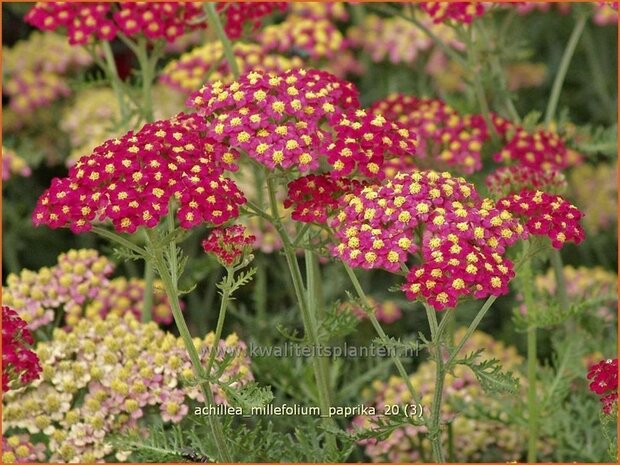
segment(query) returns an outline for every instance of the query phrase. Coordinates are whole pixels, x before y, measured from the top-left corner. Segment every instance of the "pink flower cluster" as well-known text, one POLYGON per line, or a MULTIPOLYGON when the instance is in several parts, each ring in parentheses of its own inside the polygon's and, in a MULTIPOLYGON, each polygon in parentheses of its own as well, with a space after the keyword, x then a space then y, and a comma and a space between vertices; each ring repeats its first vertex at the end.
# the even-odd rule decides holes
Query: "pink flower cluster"
MULTIPOLYGON (((50 267, 45 267, 36 272, 25 269, 18 275, 8 275, 6 287, 2 289, 4 303, 13 307, 23 319, 27 321, 31 329, 35 330, 52 322, 56 312, 63 312, 67 327, 75 326, 82 318, 91 319, 111 313, 119 315, 131 313, 137 317, 141 316, 145 285, 143 280, 110 277, 114 271, 114 266, 106 257, 100 256, 96 250, 80 249, 66 252, 59 255, 57 264, 50 267)), ((172 316, 168 299, 162 291, 155 290, 154 295, 153 319, 163 325, 171 322, 172 316)), ((156 280, 155 287, 159 285, 156 280)))
POLYGON ((600 396, 600 399, 603 405, 603 412, 607 414, 611 414, 613 410, 617 410, 618 390, 618 359, 609 359, 601 361, 590 368, 587 377, 591 381, 590 386, 590 390, 600 396))
POLYGON ((316 19, 329 19, 339 21, 347 21, 349 16, 345 2, 288 2, 289 10, 291 14, 307 18, 316 19))
POLYGON ((58 99, 69 95, 71 90, 67 82, 67 76, 77 69, 86 67, 92 64, 93 58, 84 50, 72 47, 61 37, 52 33, 43 33, 36 31, 23 40, 19 41, 12 47, 4 49, 3 65, 5 72, 5 78, 3 84, 3 91, 10 99, 9 105, 12 110, 21 115, 27 114, 37 108, 47 106, 58 99))
POLYGON ((545 236, 549 237, 554 248, 559 249, 563 247, 566 242, 573 242, 578 245, 584 238, 585 234, 580 224, 582 214, 579 209, 560 196, 540 191, 523 190, 518 194, 513 194, 498 201, 498 205, 510 212, 517 217, 524 218, 527 234, 545 236))
MULTIPOLYGON (((436 167, 438 165, 456 167, 466 173, 471 173, 481 168, 481 152, 483 145, 489 137, 486 125, 481 115, 462 115, 441 100, 437 99, 420 98, 399 94, 395 94, 374 103, 371 110, 403 125, 411 131, 415 131, 420 138, 415 163, 422 166, 425 162, 424 158, 428 158, 427 162, 436 167)), ((496 116, 497 124, 503 124, 502 120, 496 116)), ((409 159, 409 165, 413 164, 413 160, 409 159)))
POLYGON ((29 177, 32 171, 24 159, 17 155, 15 151, 2 146, 2 180, 6 181, 14 175, 17 175, 25 177, 29 177))
POLYGON ((279 167, 285 169, 295 167, 304 172, 318 167, 320 157, 330 137, 323 125, 337 123, 345 109, 358 107, 357 93, 352 84, 340 80, 325 72, 314 70, 291 70, 277 75, 271 75, 261 72, 251 72, 229 85, 218 83, 206 85, 191 97, 188 104, 193 106, 206 120, 207 135, 217 143, 236 152, 246 152, 251 158, 272 169, 279 167))
POLYGON ((56 178, 40 198, 33 213, 34 225, 45 224, 52 228, 67 227, 77 233, 90 230, 93 223, 111 220, 116 231, 131 233, 140 227, 154 228, 167 213, 170 200, 174 199, 178 204, 177 216, 182 227, 188 229, 204 222, 218 225, 238 216, 238 207, 246 200, 233 181, 222 176, 224 169, 234 169, 235 153, 204 134, 204 128, 199 118, 189 115, 180 114, 171 119, 147 124, 136 133, 130 132, 119 139, 112 139, 94 149, 91 155, 83 157, 70 169, 68 177, 62 179, 56 178))
POLYGON ((618 25, 618 2, 597 2, 597 5, 595 5, 595 12, 593 18, 593 22, 599 26, 612 25, 618 25))
POLYGON ((480 2, 421 2, 419 6, 430 15, 435 23, 440 23, 452 20, 459 23, 469 24, 477 17, 482 16, 485 12, 485 5, 480 2))
POLYGON ((266 52, 274 52, 285 53, 297 50, 307 55, 310 60, 332 59, 345 50, 347 45, 342 34, 334 23, 327 19, 306 18, 296 15, 287 16, 285 21, 279 24, 270 25, 264 28, 258 38, 261 45, 266 52))
POLYGON ((225 15, 226 18, 224 28, 229 38, 237 39, 242 36, 244 25, 248 22, 253 29, 259 28, 261 18, 270 14, 278 10, 283 12, 288 6, 288 2, 260 2, 252 1, 250 2, 218 2, 217 6, 217 10, 225 15))
MULTIPOLYGON (((125 461, 129 452, 115 449, 110 440, 110 435, 126 433, 131 430, 141 433, 146 431, 142 418, 153 415, 158 415, 163 423, 178 423, 187 415, 193 400, 203 398, 199 388, 195 384, 192 366, 181 339, 163 331, 155 323, 141 324, 129 313, 121 317, 111 313, 104 319, 82 320, 70 331, 58 329, 54 331, 52 340, 38 343, 37 352, 43 366, 42 378, 21 391, 11 391, 5 395, 6 403, 3 410, 3 431, 27 429, 30 434, 44 433, 49 439, 49 461, 92 463, 100 461, 125 461)), ((202 361, 206 363, 210 349, 218 349, 213 375, 222 384, 235 389, 253 379, 249 360, 245 354, 246 345, 233 333, 224 340, 215 341, 212 332, 203 338, 194 340, 202 361), (230 363, 225 367, 218 366, 226 358, 230 363)), ((217 403, 224 403, 228 400, 221 385, 214 383, 212 389, 217 403)))
POLYGON ((501 151, 494 155, 495 161, 504 163, 512 161, 531 168, 544 171, 561 170, 575 163, 577 157, 575 153, 566 147, 565 143, 557 133, 544 130, 539 130, 533 133, 529 133, 523 129, 516 128, 516 132, 508 141, 501 151))
POLYGON ((416 26, 400 17, 384 18, 374 15, 367 15, 362 24, 348 29, 347 36, 349 44, 353 47, 363 49, 374 62, 380 62, 386 59, 395 64, 402 63, 413 64, 420 55, 432 48, 433 42, 416 26))
POLYGON ((2 384, 3 392, 18 388, 30 383, 39 378, 41 371, 41 367, 38 356, 31 350, 29 346, 33 345, 34 341, 25 321, 19 317, 16 311, 7 306, 2 306, 2 384))
POLYGON ((202 241, 202 246, 205 253, 213 254, 223 266, 230 267, 238 264, 251 249, 256 239, 253 235, 249 234, 247 229, 241 225, 234 225, 226 228, 217 228, 212 230, 207 238, 202 241))
POLYGON ((291 215, 293 220, 304 222, 324 223, 330 214, 338 208, 338 200, 346 193, 361 186, 361 182, 343 178, 335 178, 328 174, 321 174, 319 175, 311 174, 299 178, 293 181, 288 184, 288 195, 284 202, 285 208, 293 208, 291 215))
POLYGON ((502 256, 506 248, 525 235, 523 228, 504 208, 497 208, 491 199, 480 199, 474 187, 460 178, 453 178, 450 174, 431 171, 413 171, 409 173, 401 173, 379 185, 368 186, 357 192, 347 194, 341 201, 341 212, 329 222, 335 231, 338 244, 332 247, 332 254, 352 266, 366 268, 383 268, 392 272, 399 272, 409 261, 412 254, 419 259, 419 263, 413 264, 407 274, 407 283, 401 287, 409 299, 422 298, 437 310, 455 306, 459 298, 471 295, 477 298, 507 293, 509 280, 514 276, 512 263, 502 256))
POLYGON ((180 3, 170 2, 116 2, 112 3, 98 2, 39 2, 28 11, 25 21, 40 29, 50 31, 65 28, 71 44, 76 45, 85 44, 95 36, 100 40, 109 41, 114 39, 119 32, 128 36, 143 35, 151 40, 164 38, 170 43, 187 31, 205 25, 196 22, 202 15, 202 4, 187 2, 180 3))
POLYGON ((399 160, 412 155, 416 153, 417 142, 415 132, 389 120, 379 114, 374 114, 361 109, 344 114, 334 126, 337 136, 334 141, 327 148, 327 160, 333 167, 332 175, 339 177, 351 175, 356 170, 356 174, 373 179, 385 177, 384 162, 391 159, 399 160))
MULTIPOLYGON (((368 303, 372 306, 375 316, 380 323, 391 324, 401 319, 402 315, 402 311, 394 301, 390 300, 378 301, 372 297, 368 297, 368 303)), ((350 311, 360 320, 365 320, 368 316, 363 308, 353 303, 346 303, 341 307, 350 311)))
POLYGON ((35 445, 31 441, 29 434, 18 434, 20 435, 2 436, 2 464, 17 463, 22 463, 45 462, 45 445, 40 443, 35 445))
POLYGON ((499 195, 507 195, 514 192, 518 192, 524 189, 529 190, 542 190, 554 192, 563 192, 567 187, 566 177, 558 171, 544 171, 523 165, 509 165, 511 166, 500 167, 486 177, 486 184, 492 194, 499 195))
MULTIPOLYGON (((228 62, 220 59, 223 54, 223 47, 221 42, 211 42, 193 49, 179 58, 168 63, 161 74, 160 80, 167 85, 184 93, 188 94, 197 90, 202 86, 207 78, 211 82, 222 81, 226 83, 233 81, 233 77, 228 62)), ((290 69, 302 67, 302 60, 298 57, 288 57, 276 54, 268 54, 260 45, 238 42, 233 44, 233 54, 242 73, 247 73, 253 70, 278 73, 290 69)))

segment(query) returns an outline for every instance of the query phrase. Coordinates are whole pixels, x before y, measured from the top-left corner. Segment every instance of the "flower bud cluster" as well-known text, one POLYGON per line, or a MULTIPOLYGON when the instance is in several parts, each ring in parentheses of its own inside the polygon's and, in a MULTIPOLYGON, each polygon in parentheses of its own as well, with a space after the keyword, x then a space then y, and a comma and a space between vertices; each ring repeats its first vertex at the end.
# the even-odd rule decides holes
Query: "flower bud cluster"
POLYGON ((441 23, 451 21, 459 23, 469 24, 477 17, 481 16, 485 13, 486 7, 484 3, 480 2, 421 2, 419 6, 430 15, 435 23, 441 23))
POLYGON ((244 255, 248 254, 251 250, 256 238, 248 232, 247 228, 241 225, 235 225, 225 228, 217 228, 212 230, 207 238, 202 241, 202 246, 205 253, 213 254, 222 265, 226 267, 230 267, 238 264, 243 259, 244 255))
POLYGON ((486 177, 486 184, 490 192, 495 195, 504 196, 514 192, 518 192, 524 189, 531 190, 542 190, 561 193, 565 191, 567 187, 566 177, 558 171, 543 171, 523 165, 509 165, 511 166, 500 167, 486 177))
MULTIPOLYGON (((488 139, 489 135, 485 122, 481 115, 461 115, 454 109, 441 100, 437 99, 420 98, 399 94, 394 94, 385 99, 375 102, 371 108, 373 112, 381 114, 390 119, 417 133, 419 138, 419 143, 415 161, 411 161, 419 166, 428 163, 435 167, 455 167, 466 173, 471 173, 482 168, 481 153, 483 145, 488 139)), ((496 116, 497 124, 502 124, 502 120, 496 116)))
POLYGON ((83 45, 95 38, 105 41, 111 41, 120 33, 130 37, 140 35, 152 40, 164 38, 170 43, 188 31, 205 25, 197 21, 202 15, 202 7, 200 3, 185 2, 181 3, 169 2, 120 2, 116 3, 96 2, 39 2, 30 9, 25 18, 26 22, 40 29, 48 31, 65 30, 71 45, 83 45))
POLYGON ((218 82, 206 85, 187 102, 206 118, 207 135, 218 143, 237 152, 245 152, 252 158, 271 169, 278 167, 285 169, 295 167, 302 172, 317 168, 324 148, 331 136, 324 128, 326 124, 336 124, 346 109, 358 107, 357 92, 352 84, 338 79, 326 72, 314 70, 291 70, 275 75, 259 72, 250 72, 228 86, 218 82))

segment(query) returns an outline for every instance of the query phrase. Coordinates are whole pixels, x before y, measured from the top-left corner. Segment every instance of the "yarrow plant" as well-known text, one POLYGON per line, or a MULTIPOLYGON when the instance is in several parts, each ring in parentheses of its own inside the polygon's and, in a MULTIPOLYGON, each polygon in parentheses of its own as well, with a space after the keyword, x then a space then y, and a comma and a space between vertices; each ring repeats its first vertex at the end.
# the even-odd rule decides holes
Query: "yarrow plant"
POLYGON ((256 239, 253 235, 249 234, 246 228, 240 225, 235 225, 227 228, 219 228, 212 230, 208 238, 202 240, 202 246, 205 252, 212 254, 225 266, 231 266, 237 264, 250 249, 256 239))
MULTIPOLYGON (((283 2, 91 3, 40 2, 30 8, 25 21, 46 32, 13 49, 6 89, 12 114, 54 102, 54 112, 27 121, 26 112, 6 133, 6 144, 31 163, 35 176, 7 184, 9 234, 4 302, 14 308, 2 330, 11 363, 3 365, 3 461, 250 461, 389 461, 522 460, 541 460, 598 459, 596 434, 591 446, 569 451, 569 436, 556 425, 591 426, 584 418, 599 408, 586 391, 584 366, 614 351, 586 337, 616 319, 598 307, 613 305, 611 277, 586 279, 562 265, 561 248, 584 241, 582 199, 566 188, 577 164, 594 165, 601 154, 612 158, 616 143, 613 130, 571 125, 567 117, 595 111, 574 108, 581 99, 614 102, 613 91, 601 77, 609 66, 596 49, 607 30, 590 31, 589 19, 607 23, 608 6, 573 5, 557 23, 575 23, 561 58, 532 64, 514 25, 531 6, 467 2, 288 4, 283 2), (390 360, 359 359, 347 364, 312 350, 307 365, 284 358, 249 361, 244 342, 226 330, 232 325, 254 344, 275 344, 283 338, 313 349, 371 343, 389 350, 390 360), (273 401, 318 409, 320 416, 300 415, 293 435, 286 420, 244 419, 273 401), (512 325, 526 336, 526 365, 513 347, 476 331, 488 312, 512 287, 516 301, 503 297, 487 324, 513 336, 512 325), (30 218, 34 224, 84 235, 74 240, 62 231, 31 233, 51 250, 38 254, 38 244, 24 261, 12 244, 26 244, 30 230, 14 220, 34 204, 30 218), (574 53, 588 57, 589 92, 571 92, 570 111, 558 112, 564 81, 576 88, 582 73, 565 79, 574 53), (60 164, 46 190, 37 190, 44 158, 60 164), (362 403, 378 412, 334 418, 339 405, 362 403), (550 96, 544 113, 527 108, 548 90, 550 96), (554 331, 544 353, 536 349, 538 333, 554 331), (102 238, 114 246, 114 258, 96 252, 102 238), (48 42, 64 52, 62 59, 46 59, 48 42), (76 249, 54 257, 65 239, 76 249), (530 94, 519 87, 528 81, 541 87, 530 94), (428 358, 412 363, 411 350, 428 358)), ((603 398, 602 424, 615 421, 617 360, 591 367, 591 389, 603 398)), ((572 259, 614 262, 590 240, 572 259)), ((3 162, 6 172, 18 173, 19 163, 11 151, 3 162)), ((614 123, 606 113, 593 120, 614 123)))

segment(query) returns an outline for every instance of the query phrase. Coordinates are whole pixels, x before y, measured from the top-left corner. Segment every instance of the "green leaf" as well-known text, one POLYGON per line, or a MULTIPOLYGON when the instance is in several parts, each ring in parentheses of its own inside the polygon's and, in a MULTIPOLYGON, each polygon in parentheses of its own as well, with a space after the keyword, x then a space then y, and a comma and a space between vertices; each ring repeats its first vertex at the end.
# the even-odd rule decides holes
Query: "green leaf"
POLYGON ((513 375, 512 371, 502 371, 502 367, 499 360, 494 358, 477 362, 484 349, 480 349, 471 353, 464 358, 456 361, 456 363, 468 366, 474 373, 483 390, 488 393, 506 393, 515 394, 519 392, 520 383, 518 379, 513 375))
POLYGON ((259 408, 264 406, 273 401, 274 397, 270 386, 260 386, 255 382, 251 382, 238 388, 231 388, 227 386, 223 386, 223 389, 227 396, 229 403, 234 407, 241 407, 244 413, 252 411, 253 408, 259 408))
POLYGON ((324 319, 320 323, 318 330, 319 342, 327 342, 333 338, 338 338, 343 337, 354 332, 359 323, 358 317, 351 312, 347 307, 343 308, 340 301, 336 301, 326 312, 324 319))

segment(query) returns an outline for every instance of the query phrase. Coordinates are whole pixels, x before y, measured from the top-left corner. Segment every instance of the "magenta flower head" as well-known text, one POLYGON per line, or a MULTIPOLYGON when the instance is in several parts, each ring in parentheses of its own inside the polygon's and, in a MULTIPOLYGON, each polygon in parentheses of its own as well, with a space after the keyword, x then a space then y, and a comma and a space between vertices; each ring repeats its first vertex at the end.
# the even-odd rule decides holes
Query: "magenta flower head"
POLYGON ((119 139, 109 140, 95 149, 91 155, 83 157, 71 168, 67 177, 53 180, 50 188, 41 196, 33 213, 34 225, 45 224, 52 228, 67 227, 77 233, 90 230, 93 223, 110 220, 118 232, 132 233, 139 227, 154 228, 167 213, 169 201, 173 198, 178 207, 177 216, 182 227, 188 229, 205 222, 218 225, 238 216, 238 207, 246 200, 233 181, 223 176, 224 169, 235 169, 235 155, 206 135, 200 119, 190 115, 180 114, 171 119, 147 124, 136 133, 130 132, 119 139))
POLYGON ((553 170, 549 171, 543 171, 530 167, 522 165, 512 165, 501 167, 488 175, 485 181, 489 191, 496 195, 504 196, 513 193, 518 192, 524 189, 531 190, 544 190, 550 192, 562 192, 566 190, 567 186, 567 182, 565 177, 561 172, 553 170))
POLYGON ((109 41, 114 39, 119 32, 128 36, 143 35, 151 40, 163 38, 171 42, 189 30, 206 26, 196 20, 202 16, 202 4, 190 2, 177 3, 173 2, 38 2, 26 15, 26 21, 39 29, 51 31, 65 28, 70 44, 77 45, 85 44, 95 36, 100 40, 109 41))
POLYGON ((511 195, 500 200, 498 204, 516 216, 524 219, 527 232, 531 235, 548 236, 554 248, 559 249, 563 247, 566 242, 573 242, 578 245, 586 236, 580 222, 583 215, 579 209, 560 196, 539 191, 532 191, 524 190, 517 194, 511 195))
POLYGON ((229 227, 213 229, 208 237, 202 241, 202 246, 205 252, 213 254, 222 265, 228 267, 238 265, 246 254, 250 253, 256 238, 250 234, 245 226, 239 225, 234 225, 229 227))
MULTIPOLYGON (((483 145, 488 139, 489 135, 484 118, 480 115, 462 115, 443 101, 439 99, 420 98, 401 94, 393 94, 385 99, 375 102, 371 108, 373 112, 379 113, 401 124, 406 128, 417 133, 419 140, 419 144, 415 160, 409 159, 409 166, 415 165, 419 168, 439 169, 450 168, 456 168, 461 172, 470 174, 482 168, 481 153, 483 145)), ((501 124, 501 120, 493 115, 495 125, 501 124)))
POLYGON ((208 136, 224 146, 247 153, 250 158, 271 169, 280 168, 297 168, 302 172, 317 168, 324 148, 331 142, 330 134, 324 125, 337 123, 345 110, 359 107, 357 92, 352 84, 341 80, 326 72, 314 70, 291 70, 277 75, 253 71, 227 86, 219 82, 206 85, 189 99, 188 106, 192 106, 205 118, 208 136))
POLYGON ((261 18, 272 13, 277 10, 282 11, 288 7, 288 2, 218 2, 216 10, 225 14, 226 18, 224 29, 229 38, 236 39, 241 38, 245 24, 249 23, 250 27, 254 30, 260 25, 261 18))
POLYGON ((607 414, 611 413, 617 403, 618 395, 618 359, 608 359, 601 361, 590 368, 587 377, 591 382, 589 387, 591 391, 602 397, 600 399, 603 404, 603 412, 607 414))
POLYGON ((480 2, 421 2, 420 7, 430 15, 434 23, 441 23, 451 20, 460 23, 470 24, 475 18, 483 15, 485 11, 485 5, 480 2))
POLYGON ((42 369, 37 355, 30 348, 34 341, 25 321, 20 318, 16 311, 6 306, 2 306, 2 383, 4 392, 29 383, 39 378, 42 369))
POLYGON ((554 132, 543 130, 530 133, 521 128, 515 128, 516 132, 508 141, 501 151, 494 155, 494 160, 498 162, 514 162, 527 167, 541 171, 545 171, 562 170, 576 163, 580 159, 577 153, 567 148, 562 138, 554 132))
POLYGON ((293 181, 288 184, 288 193, 287 197, 284 201, 284 208, 293 208, 291 215, 292 219, 301 222, 318 223, 322 223, 326 222, 331 213, 337 209, 340 198, 346 193, 362 186, 361 182, 347 178, 336 178, 328 174, 315 175, 311 174, 299 178, 293 181))
POLYGON ((524 236, 524 229, 508 211, 495 205, 491 199, 480 199, 474 187, 460 178, 453 178, 448 172, 414 171, 410 173, 401 173, 379 185, 371 185, 345 195, 340 202, 340 212, 329 223, 335 229, 336 245, 332 246, 332 254, 352 266, 368 269, 381 268, 397 273, 408 266, 407 283, 401 287, 409 299, 422 299, 438 310, 456 306, 458 298, 470 295, 479 298, 507 293, 509 280, 514 276, 513 264, 503 256, 506 248, 524 236))

